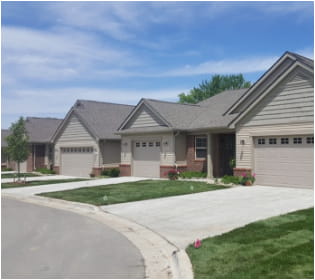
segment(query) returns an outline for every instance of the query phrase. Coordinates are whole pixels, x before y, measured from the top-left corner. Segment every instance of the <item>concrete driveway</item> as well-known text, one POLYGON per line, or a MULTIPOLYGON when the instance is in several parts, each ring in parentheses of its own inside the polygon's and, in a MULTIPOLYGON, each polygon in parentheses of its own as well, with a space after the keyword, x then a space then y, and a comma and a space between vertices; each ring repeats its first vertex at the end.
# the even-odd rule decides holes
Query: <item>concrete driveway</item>
POLYGON ((101 207, 105 211, 129 219, 137 223, 145 226, 161 235, 181 249, 185 248, 196 239, 200 239, 221 234, 255 221, 306 208, 313 207, 314 203, 313 198, 313 190, 305 189, 255 186, 253 187, 238 187, 227 189, 173 197, 120 204, 101 207))

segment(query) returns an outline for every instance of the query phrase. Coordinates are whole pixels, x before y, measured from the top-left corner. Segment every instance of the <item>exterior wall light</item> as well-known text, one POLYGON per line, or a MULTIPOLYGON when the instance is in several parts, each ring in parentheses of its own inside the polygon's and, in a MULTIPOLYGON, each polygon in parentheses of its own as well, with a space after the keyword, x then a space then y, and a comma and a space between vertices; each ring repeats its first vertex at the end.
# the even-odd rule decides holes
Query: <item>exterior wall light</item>
POLYGON ((245 140, 243 138, 240 142, 241 145, 245 145, 245 140))
POLYGON ((164 144, 163 145, 167 146, 168 144, 168 142, 166 141, 162 143, 164 144))

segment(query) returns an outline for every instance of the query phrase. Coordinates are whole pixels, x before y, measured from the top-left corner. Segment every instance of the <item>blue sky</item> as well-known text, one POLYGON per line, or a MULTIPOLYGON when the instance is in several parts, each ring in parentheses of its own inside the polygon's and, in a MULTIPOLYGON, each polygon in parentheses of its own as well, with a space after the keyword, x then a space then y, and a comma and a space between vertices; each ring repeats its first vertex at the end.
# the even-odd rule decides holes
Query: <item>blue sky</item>
POLYGON ((178 101, 177 95, 182 92, 187 92, 203 80, 208 79, 214 74, 243 73, 246 79, 254 82, 287 50, 313 58, 314 32, 313 2, 2 2, 2 128, 6 128, 20 116, 57 117, 63 118, 76 99, 85 99, 130 104, 136 104, 141 97, 178 101))

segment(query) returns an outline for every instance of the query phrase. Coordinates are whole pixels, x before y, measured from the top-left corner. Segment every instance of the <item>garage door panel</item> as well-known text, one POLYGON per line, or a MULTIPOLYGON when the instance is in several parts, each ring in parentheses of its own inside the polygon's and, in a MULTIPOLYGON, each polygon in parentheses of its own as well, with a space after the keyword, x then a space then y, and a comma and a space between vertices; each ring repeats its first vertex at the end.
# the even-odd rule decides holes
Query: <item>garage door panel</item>
POLYGON ((133 176, 153 178, 157 178, 160 177, 160 142, 157 140, 145 140, 140 141, 135 141, 133 144, 133 176))
POLYGON ((71 148, 62 148, 63 152, 61 154, 61 174, 64 175, 74 176, 81 177, 88 177, 92 170, 93 166, 94 159, 93 152, 93 148, 91 147, 78 148, 74 148, 70 147, 71 148))
POLYGON ((265 185, 284 186, 304 186, 313 187, 314 183, 314 162, 313 155, 314 149, 312 143, 307 143, 307 137, 313 137, 310 135, 308 136, 289 136, 267 137, 258 137, 254 139, 255 143, 255 169, 257 184, 265 185), (269 144, 269 138, 277 138, 277 144, 269 144), (281 138, 289 138, 289 144, 281 144, 281 138), (303 140, 298 144, 293 144, 293 139, 297 137, 303 140), (265 139, 265 144, 259 143, 257 139, 265 139))

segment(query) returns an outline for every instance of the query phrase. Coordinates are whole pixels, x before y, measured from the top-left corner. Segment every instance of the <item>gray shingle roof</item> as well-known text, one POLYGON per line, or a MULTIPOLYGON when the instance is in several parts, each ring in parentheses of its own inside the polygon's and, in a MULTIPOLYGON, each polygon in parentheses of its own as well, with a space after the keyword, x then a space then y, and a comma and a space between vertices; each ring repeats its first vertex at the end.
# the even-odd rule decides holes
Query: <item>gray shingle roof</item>
POLYGON ((62 121, 62 119, 50 118, 27 117, 26 119, 25 126, 28 133, 29 138, 29 142, 38 143, 45 143, 50 142, 53 135, 58 127, 62 121))
POLYGON ((97 138, 102 139, 120 139, 120 136, 114 134, 119 126, 132 110, 135 106, 110 103, 85 100, 78 100, 73 107, 73 110, 97 138))
MULTIPOLYGON (((51 118, 28 117, 27 117, 25 121, 25 127, 28 133, 29 138, 29 142, 34 143, 47 143, 51 141, 53 135, 58 127, 61 123, 63 119, 51 118)), ((7 146, 7 142, 5 141, 5 137, 9 135, 11 130, 7 129, 2 129, 1 132, 2 146, 7 146)))
MULTIPOLYGON (((227 127, 230 122, 236 117, 236 114, 223 116, 227 109, 249 89, 239 89, 237 90, 228 90, 218 94, 197 104, 183 104, 150 99, 143 99, 145 104, 147 104, 162 116, 170 125, 172 129, 189 130, 203 128, 212 128, 227 127)), ((139 129, 132 128, 130 129, 122 130, 125 132, 140 132, 139 129)), ((150 128, 151 131, 158 131, 158 128, 150 128)))

